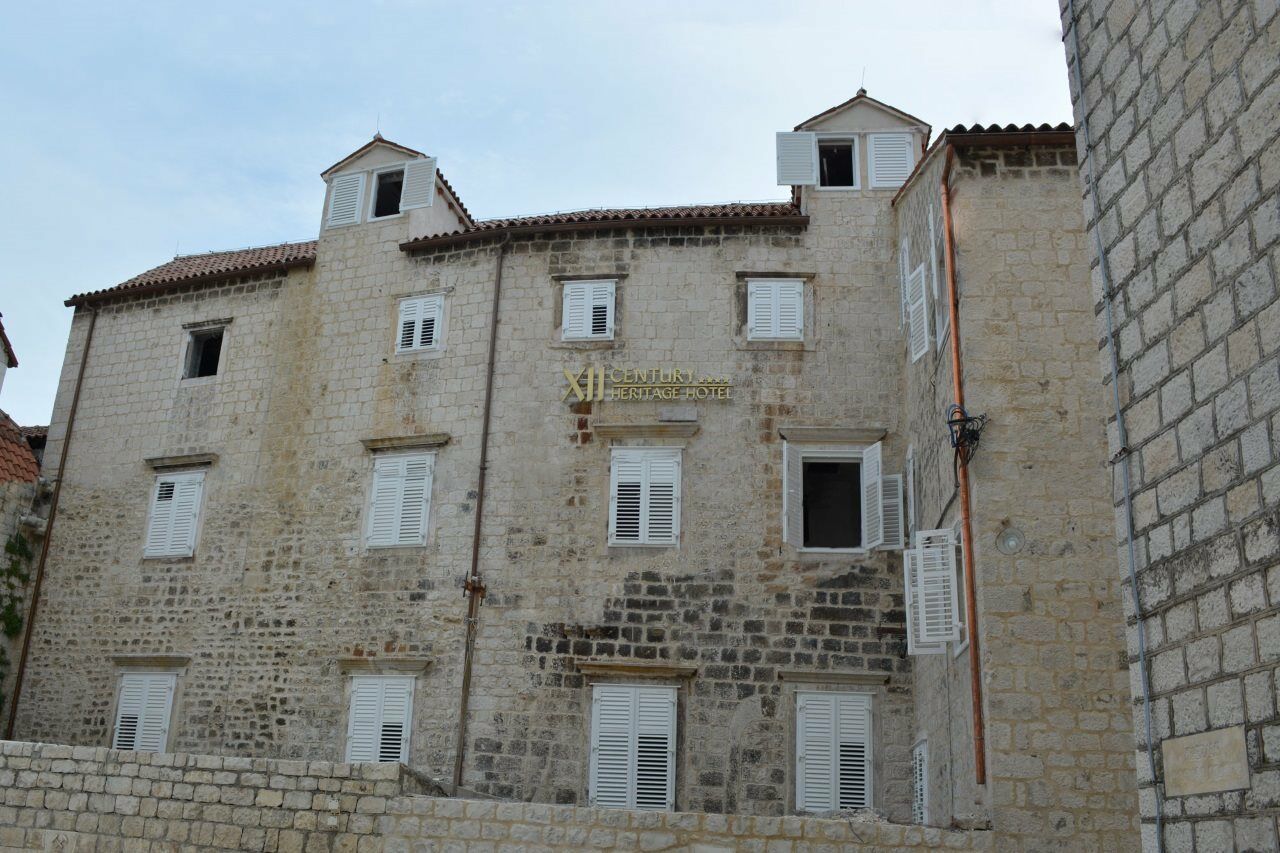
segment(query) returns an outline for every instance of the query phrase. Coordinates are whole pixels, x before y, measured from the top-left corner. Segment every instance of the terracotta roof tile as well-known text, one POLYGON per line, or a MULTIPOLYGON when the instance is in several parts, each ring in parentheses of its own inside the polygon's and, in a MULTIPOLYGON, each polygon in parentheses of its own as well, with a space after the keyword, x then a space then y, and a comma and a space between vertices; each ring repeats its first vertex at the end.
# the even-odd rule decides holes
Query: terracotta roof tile
MULTIPOLYGON (((18 360, 3 325, 3 321, 0 321, 0 345, 7 362, 7 367, 18 367, 18 360)), ((0 313, 0 317, 4 316, 0 313)))
POLYGON ((0 482, 33 482, 39 477, 39 466, 32 450, 18 425, 4 412, 0 410, 0 482))
POLYGON ((145 291, 172 284, 218 278, 232 275, 277 269, 281 270, 312 265, 315 261, 317 240, 307 241, 229 251, 180 256, 111 288, 77 295, 67 300, 66 305, 74 305, 132 291, 145 291))
POLYGON ((1002 126, 995 124, 984 126, 977 124, 967 127, 961 124, 947 130, 946 133, 955 135, 964 134, 972 135, 983 134, 1073 132, 1074 128, 1071 124, 1065 122, 1055 125, 1044 123, 1039 125, 1025 124, 1020 126, 1012 124, 1002 126))

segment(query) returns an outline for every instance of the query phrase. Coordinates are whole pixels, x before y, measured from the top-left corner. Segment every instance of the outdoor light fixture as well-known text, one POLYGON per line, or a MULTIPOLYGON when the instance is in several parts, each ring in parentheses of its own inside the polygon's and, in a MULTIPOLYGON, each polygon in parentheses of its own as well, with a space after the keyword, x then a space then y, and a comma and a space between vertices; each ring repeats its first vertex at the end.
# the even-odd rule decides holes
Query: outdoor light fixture
POLYGON ((1021 530, 1015 527, 1006 527, 998 533, 996 540, 996 544, 997 550, 1006 555, 1012 555, 1021 551, 1025 543, 1025 537, 1021 530))

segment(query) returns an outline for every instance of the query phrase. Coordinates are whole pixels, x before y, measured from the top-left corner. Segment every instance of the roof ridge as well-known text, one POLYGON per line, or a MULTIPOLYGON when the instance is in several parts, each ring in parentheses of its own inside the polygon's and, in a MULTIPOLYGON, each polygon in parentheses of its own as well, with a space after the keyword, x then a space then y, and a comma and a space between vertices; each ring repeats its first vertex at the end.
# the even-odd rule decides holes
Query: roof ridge
POLYGON ((318 238, 302 239, 281 242, 240 247, 231 249, 209 250, 203 252, 179 253, 174 255, 173 260, 202 257, 240 252, 253 251, 265 249, 280 248, 288 246, 298 246, 317 242, 318 238))

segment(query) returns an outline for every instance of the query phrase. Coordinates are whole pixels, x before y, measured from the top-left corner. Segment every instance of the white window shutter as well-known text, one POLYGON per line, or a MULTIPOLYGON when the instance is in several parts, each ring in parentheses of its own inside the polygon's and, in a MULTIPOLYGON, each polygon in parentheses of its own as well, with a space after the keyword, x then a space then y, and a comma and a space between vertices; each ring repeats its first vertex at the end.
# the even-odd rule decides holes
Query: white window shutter
POLYGON ((430 454, 386 456, 375 459, 366 536, 367 545, 375 546, 411 546, 425 544, 434 461, 434 456, 430 454))
POLYGON ((367 544, 382 546, 394 544, 399 528, 399 509, 403 484, 404 463, 401 457, 383 457, 375 460, 367 534, 367 544))
POLYGON ((880 546, 884 541, 882 471, 882 444, 877 442, 864 450, 861 458, 862 510, 862 547, 869 549, 880 546))
POLYGON ((906 523, 903 530, 904 538, 904 547, 910 541, 909 537, 916 530, 915 494, 915 463, 913 447, 909 446, 906 454, 905 473, 905 509, 906 523))
POLYGON ((680 507, 680 457, 678 451, 673 454, 647 454, 647 477, 644 509, 646 542, 650 544, 671 544, 677 541, 679 533, 680 507))
POLYGON ((748 286, 748 339, 768 338, 772 336, 777 308, 775 298, 777 292, 766 282, 750 282, 748 286))
POLYGON ((674 688, 636 687, 635 801, 633 809, 669 812, 674 806, 674 767, 676 698, 674 688))
POLYGON ((925 284, 924 264, 921 264, 909 274, 907 281, 908 313, 910 348, 912 362, 918 361, 928 350, 930 337, 929 330, 929 317, 925 284))
POLYGON ((330 200, 326 227, 334 227, 360 223, 361 207, 364 195, 365 173, 357 173, 335 176, 331 182, 330 200))
POLYGON ((944 653, 945 643, 926 643, 921 640, 922 630, 922 609, 919 603, 919 576, 920 554, 919 549, 908 549, 903 552, 904 581, 903 585, 908 654, 915 655, 944 653))
POLYGON ((883 541, 880 547, 887 550, 901 550, 904 546, 902 483, 902 475, 882 475, 882 489, 883 541))
POLYGON ((150 557, 193 555, 202 495, 204 471, 159 476, 156 481, 148 523, 143 555, 150 557))
POLYGON ((836 693, 797 693, 797 764, 796 775, 797 783, 796 806, 799 811, 820 812, 834 810, 836 801, 836 758, 834 749, 836 721, 836 693))
POLYGON ((413 676, 352 676, 348 725, 346 762, 407 762, 411 727, 414 680, 413 676))
POLYGON ((412 351, 416 346, 420 315, 421 301, 416 299, 405 299, 400 301, 399 309, 396 348, 397 352, 412 351))
POLYGON ((615 285, 613 281, 592 282, 590 293, 590 322, 589 333, 590 337, 609 339, 613 337, 614 323, 615 285))
POLYGON ((611 461, 610 514, 609 523, 609 538, 611 542, 628 544, 642 542, 642 514, 644 479, 643 455, 615 449, 611 461))
POLYGON ((818 180, 817 148, 816 134, 811 132, 780 132, 776 134, 777 157, 777 185, 816 185, 818 180))
POLYGON ((167 552, 174 515, 174 499, 177 485, 171 480, 157 478, 153 492, 144 551, 145 556, 164 556, 167 552))
POLYGON ((121 676, 120 690, 113 741, 113 749, 159 752, 163 751, 167 743, 173 694, 176 686, 176 676, 171 673, 126 673, 121 676))
POLYGON ((909 262, 910 253, 908 237, 902 236, 900 241, 899 254, 900 300, 900 327, 906 324, 908 317, 908 309, 910 302, 908 290, 909 262))
POLYGON ((679 449, 614 449, 611 459, 609 541, 613 544, 663 545, 677 543, 679 536, 681 493, 680 484, 681 462, 679 449))
POLYGON ((436 172, 436 158, 426 158, 408 161, 405 165, 401 197, 400 210, 404 210, 432 206, 435 194, 436 172))
POLYGON ((801 449, 790 442, 784 442, 784 540, 794 548, 804 548, 803 466, 801 449))
POLYGON ((872 806, 871 765, 871 714, 870 697, 864 694, 840 694, 837 698, 837 762, 838 808, 843 809, 857 809, 868 808, 872 806))
POLYGON ((799 340, 803 338, 804 313, 803 282, 780 283, 775 285, 777 293, 776 297, 777 313, 773 337, 781 339, 790 339, 799 340))
POLYGON ((916 580, 918 591, 916 598, 920 628, 919 637, 923 643, 959 642, 958 603, 954 539, 951 529, 920 531, 917 535, 918 569, 916 580))
POLYGON ((614 321, 615 282, 610 280, 596 281, 578 281, 565 283, 563 287, 562 306, 562 339, 609 339, 613 337, 614 321))
POLYGON ((896 188, 902 184, 910 174, 915 162, 911 133, 874 133, 869 135, 868 153, 869 157, 870 187, 875 188, 896 188))
POLYGON ((377 761, 406 763, 408 759, 408 745, 412 713, 413 680, 410 676, 382 677, 382 705, 378 740, 377 761))
POLYGON ((913 786, 912 817, 913 823, 922 825, 928 823, 928 772, 927 741, 922 741, 913 746, 912 759, 912 782, 913 786))
POLYGON ((425 543, 426 525, 429 512, 430 491, 432 478, 433 458, 429 456, 405 458, 397 538, 397 545, 420 545, 425 543))
POLYGON ((748 339, 791 340, 802 340, 804 323, 804 283, 800 281, 748 281, 748 339))
POLYGON ((396 346, 396 353, 408 352, 438 348, 443 336, 444 298, 442 294, 429 295, 402 299, 399 304, 396 346))
POLYGON ((597 685, 593 692, 589 774, 590 802, 592 806, 608 808, 628 808, 633 801, 634 781, 631 756, 634 737, 633 696, 631 689, 623 686, 597 685))
POLYGON ((381 690, 375 678, 354 677, 352 681, 347 738, 346 762, 371 762, 376 760, 381 708, 381 690))
POLYGON ((674 688, 619 685, 596 685, 593 692, 589 770, 589 793, 591 805, 599 807, 668 811, 674 807, 674 769, 676 697, 674 688))
POLYGON ((563 286, 562 335, 563 339, 583 338, 587 336, 588 326, 588 286, 580 282, 568 282, 563 286))

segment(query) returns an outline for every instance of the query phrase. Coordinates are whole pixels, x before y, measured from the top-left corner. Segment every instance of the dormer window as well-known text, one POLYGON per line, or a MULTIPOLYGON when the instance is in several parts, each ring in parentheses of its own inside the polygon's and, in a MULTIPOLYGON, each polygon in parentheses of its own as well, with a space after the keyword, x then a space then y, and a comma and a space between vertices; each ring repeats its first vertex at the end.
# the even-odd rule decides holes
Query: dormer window
POLYGON ((379 172, 376 176, 374 192, 372 219, 398 215, 401 211, 401 200, 404 181, 404 169, 397 169, 392 171, 379 172))
POLYGON ((819 185, 823 187, 842 188, 857 188, 857 162, 855 141, 851 138, 841 140, 819 140, 818 145, 819 171, 819 185))

